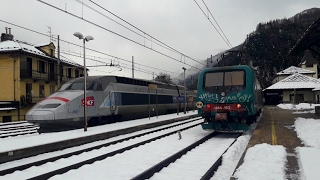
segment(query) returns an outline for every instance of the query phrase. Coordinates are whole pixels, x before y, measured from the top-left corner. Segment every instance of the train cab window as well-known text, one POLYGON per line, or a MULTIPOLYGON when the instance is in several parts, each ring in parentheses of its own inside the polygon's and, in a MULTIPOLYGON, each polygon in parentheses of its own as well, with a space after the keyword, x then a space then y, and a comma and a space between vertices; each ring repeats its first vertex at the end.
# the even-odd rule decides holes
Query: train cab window
POLYGON ((243 86, 244 84, 244 71, 232 71, 230 72, 225 72, 224 85, 225 86, 243 86))
POLYGON ((62 85, 59 90, 60 91, 68 89, 68 87, 72 84, 70 83, 66 83, 62 85))
POLYGON ((55 103, 57 104, 47 104, 42 106, 42 109, 52 108, 56 108, 60 106, 62 104, 58 103, 55 103))
POLYGON ((87 89, 88 90, 98 91, 102 91, 102 85, 99 83, 95 82, 91 84, 87 89))
POLYGON ((94 90, 99 91, 103 91, 102 84, 100 83, 96 83, 96 88, 95 86, 94 90))
POLYGON ((76 82, 74 83, 67 89, 72 90, 83 90, 84 85, 85 84, 80 82, 76 82))
POLYGON ((205 88, 219 86, 223 86, 223 72, 215 72, 213 73, 206 73, 205 76, 205 82, 204 86, 205 88))

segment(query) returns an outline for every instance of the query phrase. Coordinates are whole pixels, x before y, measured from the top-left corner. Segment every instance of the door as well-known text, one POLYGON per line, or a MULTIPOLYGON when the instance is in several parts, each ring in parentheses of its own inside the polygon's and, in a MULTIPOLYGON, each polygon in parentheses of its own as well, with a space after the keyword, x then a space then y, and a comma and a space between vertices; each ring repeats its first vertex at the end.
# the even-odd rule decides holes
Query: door
POLYGON ((30 83, 26 83, 26 99, 27 103, 32 103, 32 95, 33 97, 32 90, 32 84, 30 83))
POLYGON ((11 117, 12 116, 3 116, 3 123, 10 122, 12 122, 11 117))
POLYGON ((116 110, 117 105, 116 102, 116 95, 114 91, 111 91, 109 96, 110 98, 110 110, 113 114, 116 110))

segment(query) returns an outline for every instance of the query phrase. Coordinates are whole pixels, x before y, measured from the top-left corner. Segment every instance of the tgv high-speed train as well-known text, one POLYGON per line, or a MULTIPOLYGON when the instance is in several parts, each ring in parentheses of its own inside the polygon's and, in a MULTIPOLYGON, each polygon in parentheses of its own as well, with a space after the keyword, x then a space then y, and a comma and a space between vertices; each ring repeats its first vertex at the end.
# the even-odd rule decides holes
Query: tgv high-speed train
MULTIPOLYGON (((124 77, 112 76, 88 76, 87 81, 86 94, 87 116, 88 126, 99 124, 125 120, 145 117, 149 117, 149 106, 151 116, 184 110, 184 87, 179 85, 167 84, 154 81, 144 80, 124 77), (153 84, 157 85, 157 90, 150 90, 149 84, 153 84)), ((57 131, 67 129, 79 128, 84 126, 84 77, 80 77, 63 84, 59 90, 37 104, 30 110, 26 113, 26 120, 30 123, 38 124, 40 127, 39 132, 52 131, 57 131)), ((193 109, 194 104, 190 103, 186 103, 187 109, 193 109)), ((193 94, 186 93, 186 97, 193 94)))

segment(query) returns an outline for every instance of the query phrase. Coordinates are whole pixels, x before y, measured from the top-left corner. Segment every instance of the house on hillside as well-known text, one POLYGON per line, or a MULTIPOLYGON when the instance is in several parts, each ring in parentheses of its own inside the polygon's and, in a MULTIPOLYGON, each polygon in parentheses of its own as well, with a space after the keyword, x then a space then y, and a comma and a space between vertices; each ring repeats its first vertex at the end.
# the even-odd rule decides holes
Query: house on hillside
POLYGON ((305 54, 302 59, 300 65, 299 63, 300 68, 307 70, 314 71, 315 73, 313 77, 317 79, 319 79, 319 66, 318 66, 319 64, 318 59, 317 61, 308 49, 305 53, 305 54))
POLYGON ((265 104, 278 104, 282 102, 286 103, 293 102, 295 96, 296 100, 295 103, 304 102, 317 102, 318 96, 315 91, 311 91, 319 85, 314 81, 318 81, 318 75, 319 77, 318 68, 319 62, 312 56, 311 52, 307 50, 304 55, 298 67, 292 66, 277 73, 272 82, 272 85, 264 90, 264 94, 265 104), (314 83, 308 84, 308 86, 303 87, 301 86, 306 84, 300 80, 309 80, 314 83), (297 74, 303 75, 304 76, 295 75, 297 74), (308 78, 312 78, 311 80, 308 78))
POLYGON ((15 40, 10 28, 6 28, 6 32, 1 34, 0 49, 0 122, 7 122, 25 120, 24 116, 29 109, 44 98, 55 92, 59 88, 57 83, 62 84, 74 78, 82 76, 83 72, 83 66, 66 59, 62 59, 58 60, 56 56, 56 46, 51 42, 47 44, 36 46, 28 44, 27 43, 15 40), (58 61, 60 65, 58 68, 58 61))

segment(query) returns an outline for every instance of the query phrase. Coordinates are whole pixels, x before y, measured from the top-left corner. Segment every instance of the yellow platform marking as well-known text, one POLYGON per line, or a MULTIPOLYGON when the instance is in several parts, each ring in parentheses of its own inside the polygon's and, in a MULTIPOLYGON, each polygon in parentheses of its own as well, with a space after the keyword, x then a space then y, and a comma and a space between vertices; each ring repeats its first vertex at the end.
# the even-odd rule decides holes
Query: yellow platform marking
POLYGON ((274 119, 272 114, 270 110, 269 109, 268 107, 269 112, 271 116, 271 126, 272 140, 272 145, 277 145, 277 139, 275 129, 274 123, 274 119))

